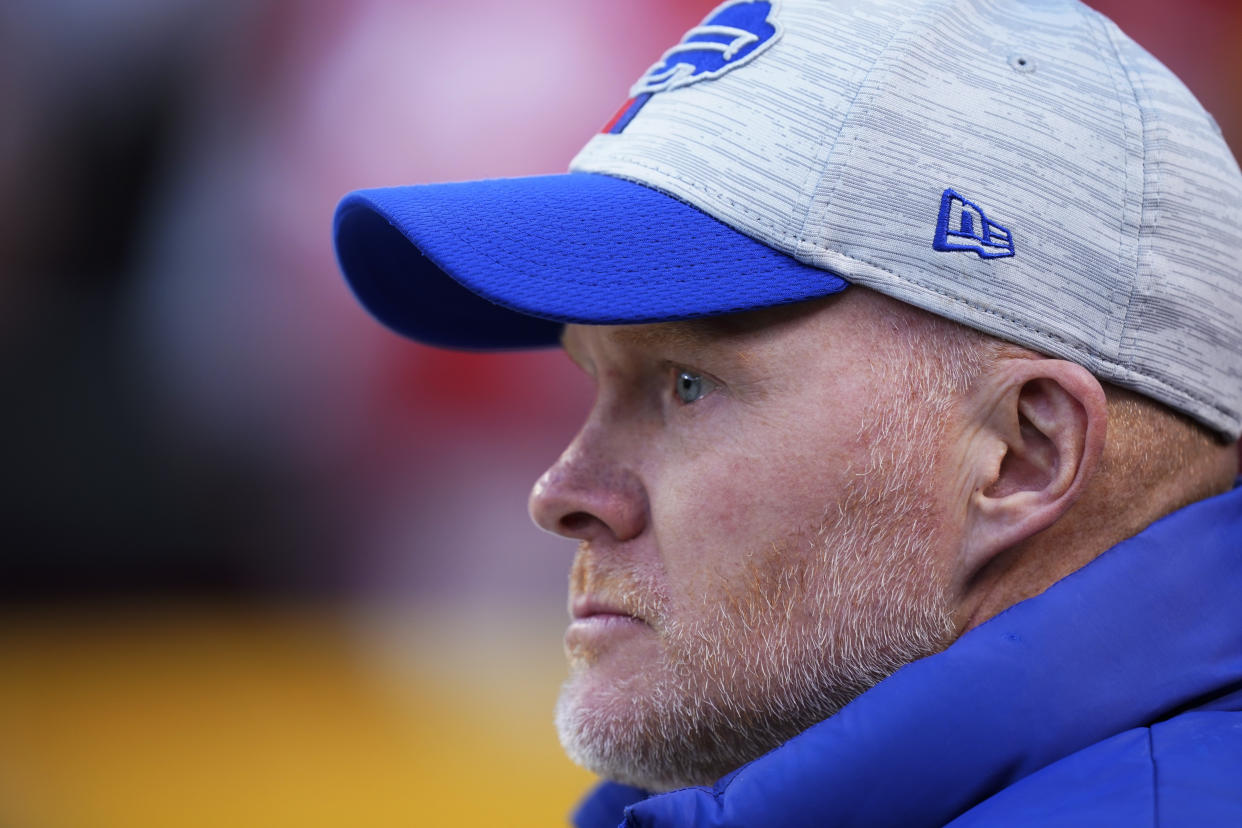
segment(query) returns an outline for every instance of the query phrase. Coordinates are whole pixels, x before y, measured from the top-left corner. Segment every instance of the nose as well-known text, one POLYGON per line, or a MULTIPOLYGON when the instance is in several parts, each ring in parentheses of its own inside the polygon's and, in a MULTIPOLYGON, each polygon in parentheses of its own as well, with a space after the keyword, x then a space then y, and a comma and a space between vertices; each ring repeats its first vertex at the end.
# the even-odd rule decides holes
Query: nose
POLYGON ((648 504, 645 489, 637 473, 612 459, 593 442, 589 433, 584 431, 534 485, 529 500, 529 511, 534 522, 545 531, 576 540, 625 542, 641 534, 647 524, 648 504))

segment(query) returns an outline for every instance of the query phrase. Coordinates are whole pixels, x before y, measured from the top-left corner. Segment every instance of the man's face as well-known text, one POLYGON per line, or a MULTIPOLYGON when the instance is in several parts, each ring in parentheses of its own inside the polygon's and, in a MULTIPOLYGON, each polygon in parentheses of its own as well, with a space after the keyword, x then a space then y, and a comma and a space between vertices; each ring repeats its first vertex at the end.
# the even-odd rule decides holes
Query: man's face
POLYGON ((944 405, 930 400, 894 343, 894 302, 854 288, 832 300, 696 322, 623 327, 567 327, 564 348, 597 383, 597 401, 579 435, 531 492, 531 513, 541 527, 581 541, 570 573, 570 625, 564 641, 571 670, 556 711, 561 738, 572 758, 603 776, 654 790, 709 782, 831 714, 898 666, 944 647, 953 636, 948 590, 952 526, 939 480, 944 405))

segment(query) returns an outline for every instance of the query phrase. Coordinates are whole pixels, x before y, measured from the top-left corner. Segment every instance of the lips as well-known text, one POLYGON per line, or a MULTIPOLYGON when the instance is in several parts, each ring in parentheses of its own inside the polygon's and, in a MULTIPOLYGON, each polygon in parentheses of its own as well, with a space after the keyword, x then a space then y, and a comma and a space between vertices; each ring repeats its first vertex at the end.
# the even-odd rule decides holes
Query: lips
POLYGON ((570 609, 572 618, 566 630, 564 640, 566 654, 572 664, 592 664, 617 648, 632 646, 635 641, 647 637, 652 631, 652 626, 618 602, 594 595, 578 595, 572 599, 570 609))
POLYGON ((583 595, 574 597, 571 602, 570 613, 574 620, 581 620, 601 616, 613 616, 642 621, 642 618, 617 603, 598 596, 583 595))

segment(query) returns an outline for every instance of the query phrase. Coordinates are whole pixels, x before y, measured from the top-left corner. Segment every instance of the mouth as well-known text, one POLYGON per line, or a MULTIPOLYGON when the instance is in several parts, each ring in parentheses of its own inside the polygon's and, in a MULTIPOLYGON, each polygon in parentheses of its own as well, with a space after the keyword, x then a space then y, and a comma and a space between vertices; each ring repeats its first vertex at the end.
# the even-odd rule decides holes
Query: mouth
POLYGON ((619 604, 589 596, 577 596, 571 603, 571 620, 565 632, 564 642, 567 655, 572 663, 576 661, 595 662, 616 647, 624 647, 651 632, 651 628, 645 620, 634 614, 619 604))
POLYGON ((597 596, 579 595, 572 599, 570 607, 570 615, 574 621, 580 621, 588 619, 595 619, 604 620, 608 618, 620 618, 645 623, 641 617, 623 607, 619 604, 597 596))

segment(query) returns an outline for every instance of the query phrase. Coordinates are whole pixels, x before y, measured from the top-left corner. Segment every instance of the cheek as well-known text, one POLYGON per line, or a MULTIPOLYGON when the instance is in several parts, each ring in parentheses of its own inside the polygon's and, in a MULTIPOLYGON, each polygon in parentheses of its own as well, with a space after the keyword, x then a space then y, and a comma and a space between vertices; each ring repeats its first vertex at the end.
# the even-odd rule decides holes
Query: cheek
POLYGON ((841 442, 828 437, 817 441, 786 423, 783 427, 770 426, 750 441, 731 440, 710 451, 700 451, 664 466, 651 492, 652 524, 672 595, 706 597, 754 577, 756 561, 769 559, 773 553, 791 554, 791 538, 803 539, 816 530, 842 490, 850 464, 840 451, 841 442))

